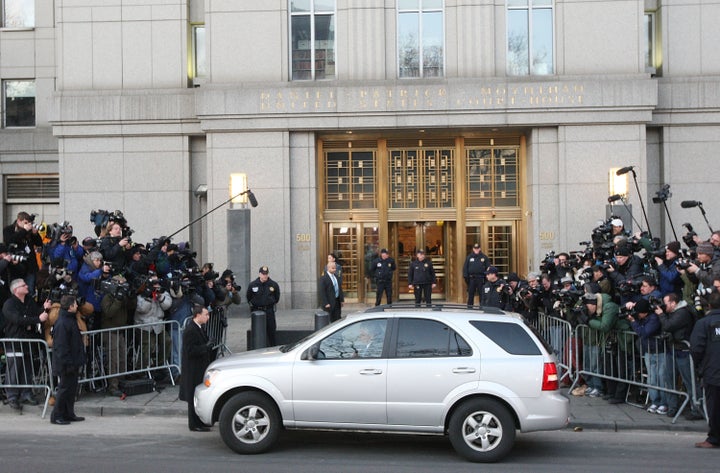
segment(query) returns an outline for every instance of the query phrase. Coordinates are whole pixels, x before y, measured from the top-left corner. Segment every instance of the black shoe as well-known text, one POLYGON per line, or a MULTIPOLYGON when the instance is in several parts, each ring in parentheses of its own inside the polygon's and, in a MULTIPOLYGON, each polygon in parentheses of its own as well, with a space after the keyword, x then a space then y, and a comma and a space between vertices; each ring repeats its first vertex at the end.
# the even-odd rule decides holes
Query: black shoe
POLYGON ((39 402, 35 399, 31 397, 30 397, 22 400, 22 403, 28 405, 36 406, 39 405, 39 402))
POLYGON ((60 418, 56 418, 51 420, 51 423, 57 425, 68 425, 71 423, 68 421, 60 418))
POLYGON ((18 411, 22 411, 22 405, 16 400, 10 400, 9 402, 8 400, 8 405, 13 409, 18 411))
POLYGON ((85 419, 85 417, 79 416, 72 416, 74 417, 69 417, 67 420, 71 422, 75 422, 84 421, 85 419))
POLYGON ((612 397, 613 399, 613 395, 611 394, 606 394, 602 396, 602 399, 607 401, 611 399, 612 397))
POLYGON ((608 401, 609 404, 621 404, 625 403, 625 400, 616 398, 612 397, 614 398, 610 398, 608 401))
POLYGON ((672 418, 673 416, 674 418, 677 413, 677 408, 669 408, 667 412, 667 416, 672 418))
POLYGON ((701 420, 705 420, 705 417, 701 414, 697 412, 693 411, 689 412, 684 416, 686 420, 691 421, 701 420))
POLYGON ((191 431, 198 432, 208 432, 212 430, 208 427, 202 426, 198 427, 196 427, 190 428, 191 431))

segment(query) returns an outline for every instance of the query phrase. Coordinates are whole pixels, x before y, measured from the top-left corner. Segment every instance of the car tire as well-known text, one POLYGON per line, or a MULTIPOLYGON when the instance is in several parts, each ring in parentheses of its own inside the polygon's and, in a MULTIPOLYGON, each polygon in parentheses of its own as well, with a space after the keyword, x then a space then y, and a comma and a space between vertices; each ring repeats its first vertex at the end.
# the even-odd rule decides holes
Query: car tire
POLYGON ((500 460, 510 452, 514 443, 516 433, 514 421, 512 416, 506 407, 497 401, 490 399, 473 399, 465 402, 457 408, 450 419, 448 433, 450 441, 457 453, 472 462, 495 462, 500 460))
POLYGON ((253 454, 265 452, 271 448, 277 440, 281 429, 281 417, 274 403, 265 395, 255 392, 243 392, 237 394, 227 401, 220 412, 219 421, 219 430, 222 439, 227 446, 234 451, 241 454, 253 454))

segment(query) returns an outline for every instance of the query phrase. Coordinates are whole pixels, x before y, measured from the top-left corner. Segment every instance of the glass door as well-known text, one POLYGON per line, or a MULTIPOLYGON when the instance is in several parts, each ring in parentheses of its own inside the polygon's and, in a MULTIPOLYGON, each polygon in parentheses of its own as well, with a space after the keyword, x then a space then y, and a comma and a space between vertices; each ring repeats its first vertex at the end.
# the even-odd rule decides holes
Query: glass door
POLYGON ((408 271, 410 263, 416 256, 416 251, 421 248, 425 251, 427 259, 431 259, 438 283, 433 291, 433 299, 446 299, 447 266, 445 245, 446 239, 445 225, 441 222, 399 222, 392 224, 394 227, 390 233, 397 252, 395 256, 398 267, 398 300, 414 300, 412 289, 408 287, 408 271))
MULTIPOLYGON (((337 260, 341 267, 341 281, 346 302, 370 301, 374 303, 375 293, 375 283, 369 275, 369 269, 372 262, 379 253, 379 238, 378 227, 376 223, 368 223, 360 224, 347 222, 330 224, 330 231, 331 239, 326 253, 335 253, 337 260)), ((323 255, 321 260, 325 263, 327 255, 323 255)))

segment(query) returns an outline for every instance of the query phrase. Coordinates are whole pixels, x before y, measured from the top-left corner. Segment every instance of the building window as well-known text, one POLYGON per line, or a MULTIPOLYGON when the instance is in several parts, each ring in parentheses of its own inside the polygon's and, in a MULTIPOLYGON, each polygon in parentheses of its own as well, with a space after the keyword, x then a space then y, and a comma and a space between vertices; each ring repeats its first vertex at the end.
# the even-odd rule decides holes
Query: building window
POLYGON ((553 0, 507 0, 507 71, 509 75, 517 76, 526 75, 546 75, 554 73, 553 58, 554 54, 553 41, 553 0))
POLYGON ((656 27, 655 18, 656 20, 655 12, 646 12, 644 16, 644 21, 645 55, 645 67, 646 71, 655 74, 658 63, 656 60, 656 27))
POLYGON ((290 0, 291 24, 291 80, 309 80, 332 79, 336 78, 335 67, 335 0, 290 0))
POLYGON ((444 19, 443 0, 398 0, 398 18, 397 22, 398 40, 398 65, 400 78, 435 77, 442 77, 444 73, 444 19))
POLYGON ((6 80, 2 82, 3 90, 3 127, 35 127, 35 105, 36 89, 34 80, 6 80))
POLYGON ((518 148, 480 148, 466 150, 467 180, 467 201, 468 207, 515 207, 519 205, 518 186, 518 148))
POLYGON ((389 190, 390 198, 390 208, 454 208, 454 149, 406 149, 404 150, 390 150, 389 172, 390 176, 389 190))
POLYGON ((206 49, 205 32, 205 24, 192 24, 192 62, 191 66, 192 74, 192 79, 204 79, 207 75, 206 49))
POLYGON ((328 152, 325 159, 326 167, 326 209, 368 209, 376 207, 375 194, 375 153, 371 151, 342 151, 340 152, 328 152))
POLYGON ((35 26, 35 0, 2 0, 2 27, 11 28, 31 28, 35 26))

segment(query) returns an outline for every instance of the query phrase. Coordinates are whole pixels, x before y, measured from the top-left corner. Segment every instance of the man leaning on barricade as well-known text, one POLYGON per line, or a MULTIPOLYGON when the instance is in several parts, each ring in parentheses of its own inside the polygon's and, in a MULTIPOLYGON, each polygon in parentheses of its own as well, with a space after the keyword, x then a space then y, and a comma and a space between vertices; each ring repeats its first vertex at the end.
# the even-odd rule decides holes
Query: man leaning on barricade
MULTIPOLYGON (((690 306, 675 293, 669 293, 663 297, 663 304, 655 305, 655 312, 658 316, 663 334, 666 335, 671 348, 668 353, 669 357, 668 365, 676 368, 667 370, 670 377, 667 382, 668 386, 677 389, 677 374, 679 373, 685 390, 689 395, 689 403, 685 418, 689 420, 700 420, 705 418, 701 413, 701 407, 697 399, 697 380, 691 366, 690 346, 689 342, 696 317, 694 309, 690 306)), ((668 416, 673 417, 677 414, 680 399, 675 395, 670 394, 668 416)))

